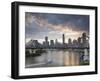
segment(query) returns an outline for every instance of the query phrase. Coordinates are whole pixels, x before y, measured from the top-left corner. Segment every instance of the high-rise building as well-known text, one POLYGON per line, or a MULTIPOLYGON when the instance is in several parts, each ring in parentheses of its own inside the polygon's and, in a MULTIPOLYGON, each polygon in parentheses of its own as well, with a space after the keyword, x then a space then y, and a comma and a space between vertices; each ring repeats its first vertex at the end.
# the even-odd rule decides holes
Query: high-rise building
POLYGON ((82 40, 81 42, 81 37, 77 37, 79 38, 77 39, 79 44, 81 44, 82 40))
POLYGON ((65 43, 65 35, 63 34, 62 37, 62 41, 64 45, 65 43))
POLYGON ((82 41, 81 37, 78 37, 77 42, 77 46, 80 47, 82 46, 82 41))
POLYGON ((67 46, 70 47, 72 46, 72 41, 70 37, 68 40, 68 42, 67 46))
POLYGON ((58 47, 58 43, 59 44, 57 39, 55 39, 55 47, 58 47))
POLYGON ((43 41, 43 46, 45 46, 45 41, 43 41))
POLYGON ((45 47, 48 47, 49 45, 48 37, 46 35, 45 40, 45 44, 44 42, 45 47))
POLYGON ((74 39, 73 42, 73 47, 77 47, 78 45, 77 44, 77 40, 74 39))
POLYGON ((72 44, 72 41, 70 37, 68 40, 68 44, 72 44))
POLYGON ((86 42, 86 33, 83 33, 82 36, 82 41, 84 45, 86 42))
POLYGON ((54 45, 54 40, 50 40, 50 46, 53 47, 54 45))
POLYGON ((45 42, 48 42, 48 37, 46 35, 45 40, 45 42))
POLYGON ((82 33, 82 45, 83 47, 87 47, 87 38, 86 33, 82 33))
POLYGON ((57 38, 55 41, 55 44, 59 43, 58 42, 57 38))

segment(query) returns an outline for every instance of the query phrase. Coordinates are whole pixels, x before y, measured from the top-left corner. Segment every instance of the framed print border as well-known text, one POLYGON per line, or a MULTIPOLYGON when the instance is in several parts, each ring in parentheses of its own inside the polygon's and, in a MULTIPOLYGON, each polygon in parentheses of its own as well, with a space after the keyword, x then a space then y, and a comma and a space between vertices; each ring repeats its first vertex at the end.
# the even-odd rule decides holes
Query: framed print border
POLYGON ((98 50, 97 45, 97 41, 98 43, 97 38, 97 23, 98 25, 97 21, 98 23, 97 18, 98 18, 97 15, 98 12, 96 11, 98 11, 96 6, 88 6, 74 5, 54 4, 43 3, 39 3, 23 2, 12 2, 11 8, 12 12, 11 10, 11 17, 12 15, 11 20, 12 29, 11 27, 12 30, 11 31, 12 38, 11 36, 11 46, 12 48, 11 53, 12 51, 11 56, 11 77, 14 79, 18 79, 33 78, 37 78, 48 77, 52 77, 65 76, 80 75, 96 74, 97 74, 98 70, 97 65, 97 59, 98 61, 97 56, 98 58, 97 53, 98 50), (94 68, 95 66, 95 71, 80 72, 66 73, 61 73, 49 74, 33 75, 24 75, 20 76, 19 73, 20 72, 19 67, 19 39, 20 41, 19 36, 19 7, 21 6, 38 6, 45 7, 60 8, 66 8, 79 9, 94 10, 95 12, 95 64, 94 68))

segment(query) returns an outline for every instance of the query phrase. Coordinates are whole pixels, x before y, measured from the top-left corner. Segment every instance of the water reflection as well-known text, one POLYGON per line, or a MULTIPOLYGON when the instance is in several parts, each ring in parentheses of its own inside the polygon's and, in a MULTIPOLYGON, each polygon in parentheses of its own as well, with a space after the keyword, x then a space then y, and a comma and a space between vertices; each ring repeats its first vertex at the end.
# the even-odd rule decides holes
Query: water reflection
MULTIPOLYGON (((43 53, 40 54, 42 55, 34 56, 26 57, 25 62, 25 66, 26 68, 39 67, 51 67, 55 66, 53 67, 58 66, 74 66, 85 65, 89 65, 89 50, 87 49, 79 49, 81 50, 77 49, 65 49, 67 50, 63 49, 65 50, 59 49, 61 50, 55 49, 44 49, 47 51, 43 53)), ((34 50, 36 50, 35 48, 34 50)))

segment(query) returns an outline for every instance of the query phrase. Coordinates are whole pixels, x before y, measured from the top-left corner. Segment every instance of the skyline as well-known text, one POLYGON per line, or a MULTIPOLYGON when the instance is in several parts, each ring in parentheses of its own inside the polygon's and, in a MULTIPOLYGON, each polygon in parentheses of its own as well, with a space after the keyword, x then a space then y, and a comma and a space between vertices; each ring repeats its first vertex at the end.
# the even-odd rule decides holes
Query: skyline
MULTIPOLYGON (((60 41, 58 42, 62 42, 61 35, 61 34, 65 33, 67 35, 65 36, 66 38, 67 39, 71 38, 72 40, 74 39, 78 39, 76 38, 80 37, 83 32, 87 33, 88 36, 89 34, 89 16, 87 15, 79 15, 63 14, 58 14, 42 13, 36 13, 26 12, 25 15, 25 30, 26 42, 28 42, 28 40, 33 39, 33 40, 37 39, 39 42, 43 42, 45 40, 43 39, 46 35, 47 36, 50 38, 47 40, 51 40, 52 39, 53 40, 57 38, 60 41)), ((66 40, 65 40, 66 43, 68 41, 66 40)))
POLYGON ((65 34, 62 34, 62 43, 59 42, 58 39, 52 40, 49 41, 48 38, 50 37, 45 36, 44 40, 41 44, 38 40, 31 40, 27 43, 26 44, 26 48, 89 48, 89 37, 85 34, 87 33, 82 33, 81 37, 78 37, 77 40, 73 40, 70 38, 68 39, 68 43, 65 42, 66 38, 65 39, 65 34))

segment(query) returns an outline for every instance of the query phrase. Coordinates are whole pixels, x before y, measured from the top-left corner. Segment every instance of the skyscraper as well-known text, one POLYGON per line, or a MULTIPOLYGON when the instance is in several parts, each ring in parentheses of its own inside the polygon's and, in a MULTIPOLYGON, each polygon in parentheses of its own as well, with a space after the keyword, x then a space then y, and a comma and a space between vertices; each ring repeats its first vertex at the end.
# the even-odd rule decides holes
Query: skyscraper
POLYGON ((53 47, 54 45, 54 40, 50 40, 50 46, 53 47))
POLYGON ((48 37, 46 35, 45 40, 45 42, 48 42, 48 37))
POLYGON ((82 41, 84 45, 86 42, 86 33, 83 33, 82 36, 82 41))
POLYGON ((70 37, 68 40, 68 45, 66 46, 71 47, 72 45, 72 41, 70 37))
POLYGON ((56 44, 58 44, 58 40, 56 38, 55 43, 56 44))
POLYGON ((82 45, 82 41, 81 37, 78 37, 77 42, 78 47, 81 47, 82 45))
POLYGON ((45 40, 45 46, 48 47, 49 45, 48 37, 46 35, 45 40))
POLYGON ((82 37, 82 46, 85 47, 89 47, 89 40, 87 39, 88 37, 85 32, 84 34, 83 32, 82 37))
POLYGON ((77 40, 74 39, 73 42, 73 47, 77 47, 78 45, 77 44, 77 40))
POLYGON ((72 41, 70 37, 68 40, 68 44, 72 44, 72 41))
POLYGON ((65 43, 65 35, 63 34, 62 37, 62 41, 64 45, 65 43))
POLYGON ((77 37, 79 38, 77 39, 79 44, 81 44, 82 40, 81 42, 81 37, 77 37))

